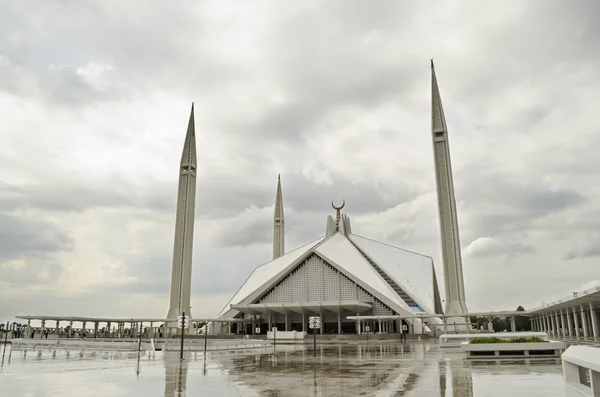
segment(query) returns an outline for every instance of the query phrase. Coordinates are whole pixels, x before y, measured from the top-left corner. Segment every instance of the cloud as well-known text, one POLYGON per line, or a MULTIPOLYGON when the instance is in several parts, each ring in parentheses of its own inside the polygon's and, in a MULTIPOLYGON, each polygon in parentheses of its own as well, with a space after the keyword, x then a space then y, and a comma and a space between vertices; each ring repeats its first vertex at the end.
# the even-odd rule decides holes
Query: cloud
POLYGON ((63 251, 72 251, 75 242, 72 237, 56 225, 46 221, 40 221, 19 216, 0 213, 0 260, 12 259, 16 259, 33 256, 42 256, 63 251))
POLYGON ((534 254, 536 253, 536 249, 532 245, 528 245, 521 242, 504 243, 488 236, 476 239, 463 249, 465 256, 475 258, 479 257, 498 256, 506 256, 511 258, 525 255, 534 254))
POLYGON ((600 233, 591 233, 586 236, 585 240, 579 243, 565 255, 565 259, 570 260, 580 258, 589 258, 596 257, 600 256, 600 233))
POLYGON ((438 216, 430 132, 429 57, 434 57, 448 125, 469 308, 476 310, 534 305, 543 296, 561 293, 585 282, 596 269, 600 159, 595 150, 600 144, 596 102, 600 81, 597 75, 600 7, 594 0, 581 1, 575 6, 556 0, 507 7, 497 2, 462 1, 439 5, 384 2, 367 5, 360 1, 303 2, 283 7, 276 0, 233 7, 223 2, 178 0, 167 3, 151 0, 142 8, 124 3, 53 1, 33 6, 27 1, 6 3, 0 17, 0 210, 0 318, 23 311, 50 310, 53 302, 68 314, 103 301, 94 313, 164 313, 169 292, 178 167, 190 103, 195 102, 199 161, 193 279, 194 315, 214 315, 257 265, 271 259, 271 223, 277 173, 282 175, 286 222, 286 246, 290 249, 323 236, 331 201, 345 199, 354 232, 431 256, 442 275, 438 216))

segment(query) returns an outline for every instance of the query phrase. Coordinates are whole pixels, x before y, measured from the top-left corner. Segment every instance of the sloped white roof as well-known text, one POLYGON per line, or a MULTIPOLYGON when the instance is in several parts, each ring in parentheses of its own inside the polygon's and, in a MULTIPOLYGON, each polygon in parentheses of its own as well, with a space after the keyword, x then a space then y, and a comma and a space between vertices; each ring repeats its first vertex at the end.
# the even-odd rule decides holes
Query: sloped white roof
POLYGON ((383 243, 359 236, 351 234, 349 238, 354 243, 368 256, 402 288, 421 308, 427 312, 433 313, 434 306, 433 263, 432 258, 383 243))
POLYGON ((219 317, 230 310, 230 304, 238 304, 247 297, 277 275, 294 262, 322 241, 325 238, 323 237, 298 248, 278 258, 257 267, 227 304, 222 310, 219 317))
POLYGON ((331 261, 333 265, 337 265, 343 273, 347 275, 368 291, 381 299, 380 294, 396 305, 406 310, 410 310, 408 306, 385 281, 352 244, 347 237, 338 232, 319 245, 315 250, 316 253, 331 261))

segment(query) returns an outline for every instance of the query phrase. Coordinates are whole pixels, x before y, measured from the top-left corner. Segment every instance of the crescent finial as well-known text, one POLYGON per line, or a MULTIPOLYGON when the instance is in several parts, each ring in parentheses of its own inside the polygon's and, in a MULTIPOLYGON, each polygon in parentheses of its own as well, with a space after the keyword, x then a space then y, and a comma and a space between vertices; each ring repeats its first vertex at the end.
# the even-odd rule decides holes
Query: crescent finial
POLYGON ((331 202, 331 204, 333 208, 334 209, 338 211, 342 209, 345 205, 345 200, 343 200, 342 205, 338 207, 335 206, 334 201, 331 202))

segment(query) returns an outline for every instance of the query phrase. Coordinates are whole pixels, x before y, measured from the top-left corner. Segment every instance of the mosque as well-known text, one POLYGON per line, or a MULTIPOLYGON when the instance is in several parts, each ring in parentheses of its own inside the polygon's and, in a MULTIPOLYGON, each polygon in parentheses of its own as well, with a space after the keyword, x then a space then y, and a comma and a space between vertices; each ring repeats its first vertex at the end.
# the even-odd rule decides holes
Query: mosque
POLYGON ((320 317, 320 333, 360 333, 364 332, 395 333, 405 328, 410 333, 429 333, 443 324, 445 333, 447 324, 464 325, 468 319, 464 288, 461 254, 447 128, 432 60, 431 65, 432 91, 432 136, 439 214, 445 289, 445 307, 443 307, 433 260, 429 256, 399 248, 352 233, 350 218, 343 211, 345 201, 338 206, 331 202, 336 215, 326 217, 325 236, 290 251, 285 252, 285 222, 281 179, 278 177, 273 224, 273 259, 255 269, 217 316, 210 318, 193 317, 190 308, 193 238, 194 232, 197 164, 193 104, 191 111, 180 165, 169 310, 165 318, 139 319, 109 319, 78 317, 38 316, 16 316, 27 321, 40 320, 44 331, 47 321, 56 323, 57 334, 62 321, 68 321, 72 330, 74 321, 82 323, 82 329, 86 330, 86 323, 94 324, 94 336, 99 336, 99 323, 106 323, 105 335, 123 335, 126 323, 131 323, 130 331, 134 334, 146 323, 150 323, 145 333, 151 336, 176 334, 178 316, 191 318, 186 332, 193 332, 193 323, 206 323, 213 334, 226 333, 263 334, 271 330, 307 332, 309 317, 320 317), (112 324, 117 324, 114 333, 112 324))
MULTIPOLYGON (((273 260, 256 268, 218 315, 220 319, 229 320, 229 332, 264 333, 275 327, 282 331, 307 331, 308 317, 319 316, 321 324, 320 333, 360 333, 366 330, 382 333, 399 333, 404 323, 411 332, 416 330, 430 332, 433 325, 443 323, 435 314, 444 315, 433 259, 431 257, 386 244, 352 233, 350 218, 342 212, 345 202, 338 206, 331 202, 336 214, 327 218, 325 236, 286 253, 284 249, 285 225, 281 180, 278 179, 273 225, 273 260), (347 317, 371 318, 376 321, 361 321, 347 317), (426 322, 415 314, 429 314, 426 322), (235 319, 246 320, 238 323, 230 321, 235 319)), ((446 125, 434 68, 432 61, 432 136, 434 151, 446 289, 446 313, 459 315, 451 321, 465 322, 460 314, 467 313, 465 301, 457 217, 454 194, 446 125)))

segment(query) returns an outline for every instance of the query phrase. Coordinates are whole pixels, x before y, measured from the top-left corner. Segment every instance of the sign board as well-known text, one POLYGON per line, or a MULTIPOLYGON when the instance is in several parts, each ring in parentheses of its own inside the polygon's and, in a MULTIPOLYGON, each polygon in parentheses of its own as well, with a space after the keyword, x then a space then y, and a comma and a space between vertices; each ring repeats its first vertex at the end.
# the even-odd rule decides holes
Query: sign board
POLYGON ((364 331, 366 332, 370 332, 370 326, 364 326, 364 331))
POLYGON ((260 334, 261 330, 261 329, 260 327, 256 327, 255 332, 256 334, 260 334))
POLYGON ((181 328, 187 328, 189 324, 188 319, 188 317, 178 316, 178 327, 181 328))
POLYGON ((312 329, 320 329, 321 327, 321 321, 320 317, 316 316, 310 316, 309 319, 309 328, 312 329))

